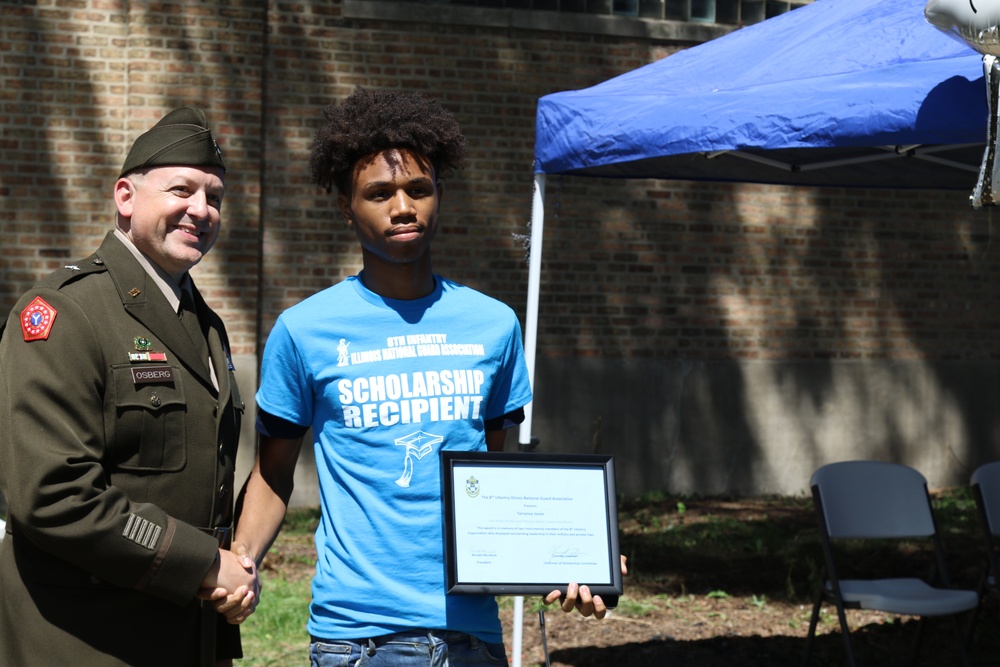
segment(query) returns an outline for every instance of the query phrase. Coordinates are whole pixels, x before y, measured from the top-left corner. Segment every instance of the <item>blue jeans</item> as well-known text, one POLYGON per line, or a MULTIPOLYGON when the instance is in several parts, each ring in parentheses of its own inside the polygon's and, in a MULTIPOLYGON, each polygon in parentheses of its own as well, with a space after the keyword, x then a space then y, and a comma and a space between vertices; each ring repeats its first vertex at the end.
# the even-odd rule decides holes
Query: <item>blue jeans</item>
POLYGON ((310 646, 311 667, 489 667, 508 664, 503 643, 486 643, 473 636, 460 632, 433 630, 415 630, 361 640, 326 640, 314 638, 310 646))

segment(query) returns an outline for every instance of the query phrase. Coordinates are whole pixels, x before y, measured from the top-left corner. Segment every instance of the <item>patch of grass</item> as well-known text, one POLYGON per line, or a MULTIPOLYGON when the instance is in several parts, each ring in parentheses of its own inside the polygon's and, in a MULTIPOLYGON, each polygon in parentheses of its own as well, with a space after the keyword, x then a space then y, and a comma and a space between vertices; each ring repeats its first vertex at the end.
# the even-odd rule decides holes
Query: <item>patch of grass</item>
POLYGON ((618 605, 613 613, 619 615, 630 617, 643 617, 648 615, 660 608, 655 597, 639 598, 624 595, 620 597, 618 605))
POLYGON ((309 578, 288 581, 279 576, 270 576, 265 572, 263 576, 263 589, 260 607, 242 626, 243 650, 246 657, 237 664, 248 667, 284 667, 288 665, 307 665, 309 661, 308 649, 309 637, 305 627, 308 616, 308 605, 311 598, 309 578))
POLYGON ((751 499, 736 499, 694 496, 624 499, 619 504, 620 545, 629 562, 630 575, 626 587, 640 586, 650 593, 706 595, 715 590, 724 590, 737 597, 765 596, 769 599, 786 600, 810 594, 815 578, 815 560, 821 556, 816 522, 810 498, 780 496, 751 499))
POLYGON ((289 532, 306 533, 312 536, 319 524, 320 512, 319 508, 293 508, 288 511, 282 526, 282 532, 289 532))

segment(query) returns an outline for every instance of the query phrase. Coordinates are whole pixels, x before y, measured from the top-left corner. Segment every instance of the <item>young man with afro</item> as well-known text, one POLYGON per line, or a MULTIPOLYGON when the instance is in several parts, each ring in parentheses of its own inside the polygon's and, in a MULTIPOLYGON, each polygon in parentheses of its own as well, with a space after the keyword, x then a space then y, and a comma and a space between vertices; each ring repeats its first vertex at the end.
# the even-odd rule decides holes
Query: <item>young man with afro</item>
MULTIPOLYGON (((312 665, 461 666, 507 664, 496 602, 492 596, 446 596, 439 450, 502 451, 507 429, 523 420, 523 408, 531 399, 518 319, 507 305, 433 273, 431 246, 438 229, 443 173, 462 167, 466 143, 456 119, 437 102, 421 95, 359 88, 341 104, 329 106, 313 144, 310 165, 315 183, 337 193, 338 210, 361 244, 362 272, 314 295, 281 314, 269 336, 263 358, 258 403, 259 454, 243 495, 236 537, 261 559, 279 530, 291 492, 293 473, 304 435, 312 428, 322 511, 316 538, 318 557, 309 622, 312 665)), ((570 583, 564 596, 554 590, 544 601, 600 618, 607 612, 604 602, 585 587, 570 583)))

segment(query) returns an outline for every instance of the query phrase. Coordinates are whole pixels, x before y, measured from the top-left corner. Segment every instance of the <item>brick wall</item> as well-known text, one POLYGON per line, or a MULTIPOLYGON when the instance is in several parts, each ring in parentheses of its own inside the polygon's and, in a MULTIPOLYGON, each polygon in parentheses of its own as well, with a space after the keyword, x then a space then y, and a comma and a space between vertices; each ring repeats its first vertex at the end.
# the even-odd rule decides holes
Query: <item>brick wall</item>
MULTIPOLYGON (((322 107, 349 94, 356 85, 393 87, 420 91, 438 98, 456 115, 470 139, 468 168, 447 181, 442 216, 443 228, 435 249, 435 270, 505 300, 523 314, 527 279, 523 241, 530 215, 535 102, 539 96, 558 90, 587 86, 665 55, 678 48, 619 38, 483 28, 441 23, 344 17, 332 6, 305 3, 294 11, 272 12, 270 34, 272 68, 268 84, 268 154, 265 229, 264 331, 278 312, 301 298, 359 269, 357 244, 336 212, 334 199, 309 184, 307 172, 308 147, 322 107)), ((409 12, 426 11, 426 7, 410 5, 409 12)))
POLYGON ((909 360, 998 359, 997 339, 1000 240, 990 222, 991 212, 970 212, 967 192, 797 189, 776 186, 720 185, 673 182, 604 182, 555 177, 545 195, 557 208, 558 219, 547 225, 549 254, 542 273, 548 276, 541 298, 540 345, 550 354, 744 360, 863 359, 909 360))
MULTIPOLYGON (((329 197, 309 183, 306 168, 309 143, 323 106, 349 93, 355 84, 408 88, 439 97, 457 116, 470 136, 470 166, 447 184, 443 233, 435 258, 437 270, 496 295, 523 311, 526 278, 522 238, 528 231, 535 100, 545 93, 587 86, 667 55, 678 46, 608 37, 342 17, 338 2, 269 3, 266 16, 260 2, 40 2, 2 5, 2 160, 0 164, 0 303, 8 307, 37 277, 93 248, 113 222, 109 189, 129 143, 167 109, 187 103, 204 107, 216 127, 228 167, 224 236, 197 273, 200 283, 226 316, 237 353, 256 353, 258 319, 265 335, 279 310, 358 269, 358 254, 329 197)), ((987 213, 968 211, 964 193, 799 190, 775 187, 567 178, 551 182, 539 352, 552 355, 777 358, 993 358, 999 352, 991 337, 996 263, 987 213)))
POLYGON ((209 300, 220 306, 230 324, 235 353, 254 352, 254 338, 260 144, 263 12, 255 2, 202 2, 42 1, 0 4, 0 127, 0 306, 7 308, 40 276, 93 250, 113 224, 112 186, 131 141, 173 107, 191 104, 205 109, 218 134, 228 169, 223 232, 216 250, 198 269, 198 281, 209 300))
MULTIPOLYGON (((384 4, 342 0, 145 2, 120 0, 26 0, 0 3, 0 308, 8 308, 35 279, 96 247, 113 222, 110 188, 130 141, 170 108, 190 103, 208 111, 228 165, 223 237, 195 277, 227 322, 236 353, 253 362, 278 312, 360 268, 356 244, 335 212, 334 198, 308 182, 307 152, 323 106, 348 94, 355 85, 401 87, 439 97, 457 116, 470 138, 469 168, 447 182, 435 262, 437 271, 494 295, 524 314, 527 279, 524 242, 530 216, 535 101, 543 94, 591 85, 689 46, 691 41, 567 32, 554 29, 442 21, 419 5, 393 15, 384 4)), ((970 211, 967 192, 854 190, 552 177, 549 182, 538 355, 556 360, 638 360, 718 362, 875 361, 965 362, 998 359, 996 299, 999 244, 989 211, 970 211)))

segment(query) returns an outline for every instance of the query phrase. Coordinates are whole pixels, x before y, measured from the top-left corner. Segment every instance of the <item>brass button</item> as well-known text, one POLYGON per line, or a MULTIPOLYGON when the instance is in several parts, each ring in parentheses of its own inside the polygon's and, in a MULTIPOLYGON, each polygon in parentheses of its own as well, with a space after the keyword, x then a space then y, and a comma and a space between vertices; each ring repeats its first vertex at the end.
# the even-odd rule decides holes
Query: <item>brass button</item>
POLYGON ((155 392, 150 395, 150 402, 153 407, 159 407, 161 404, 161 399, 155 392))

